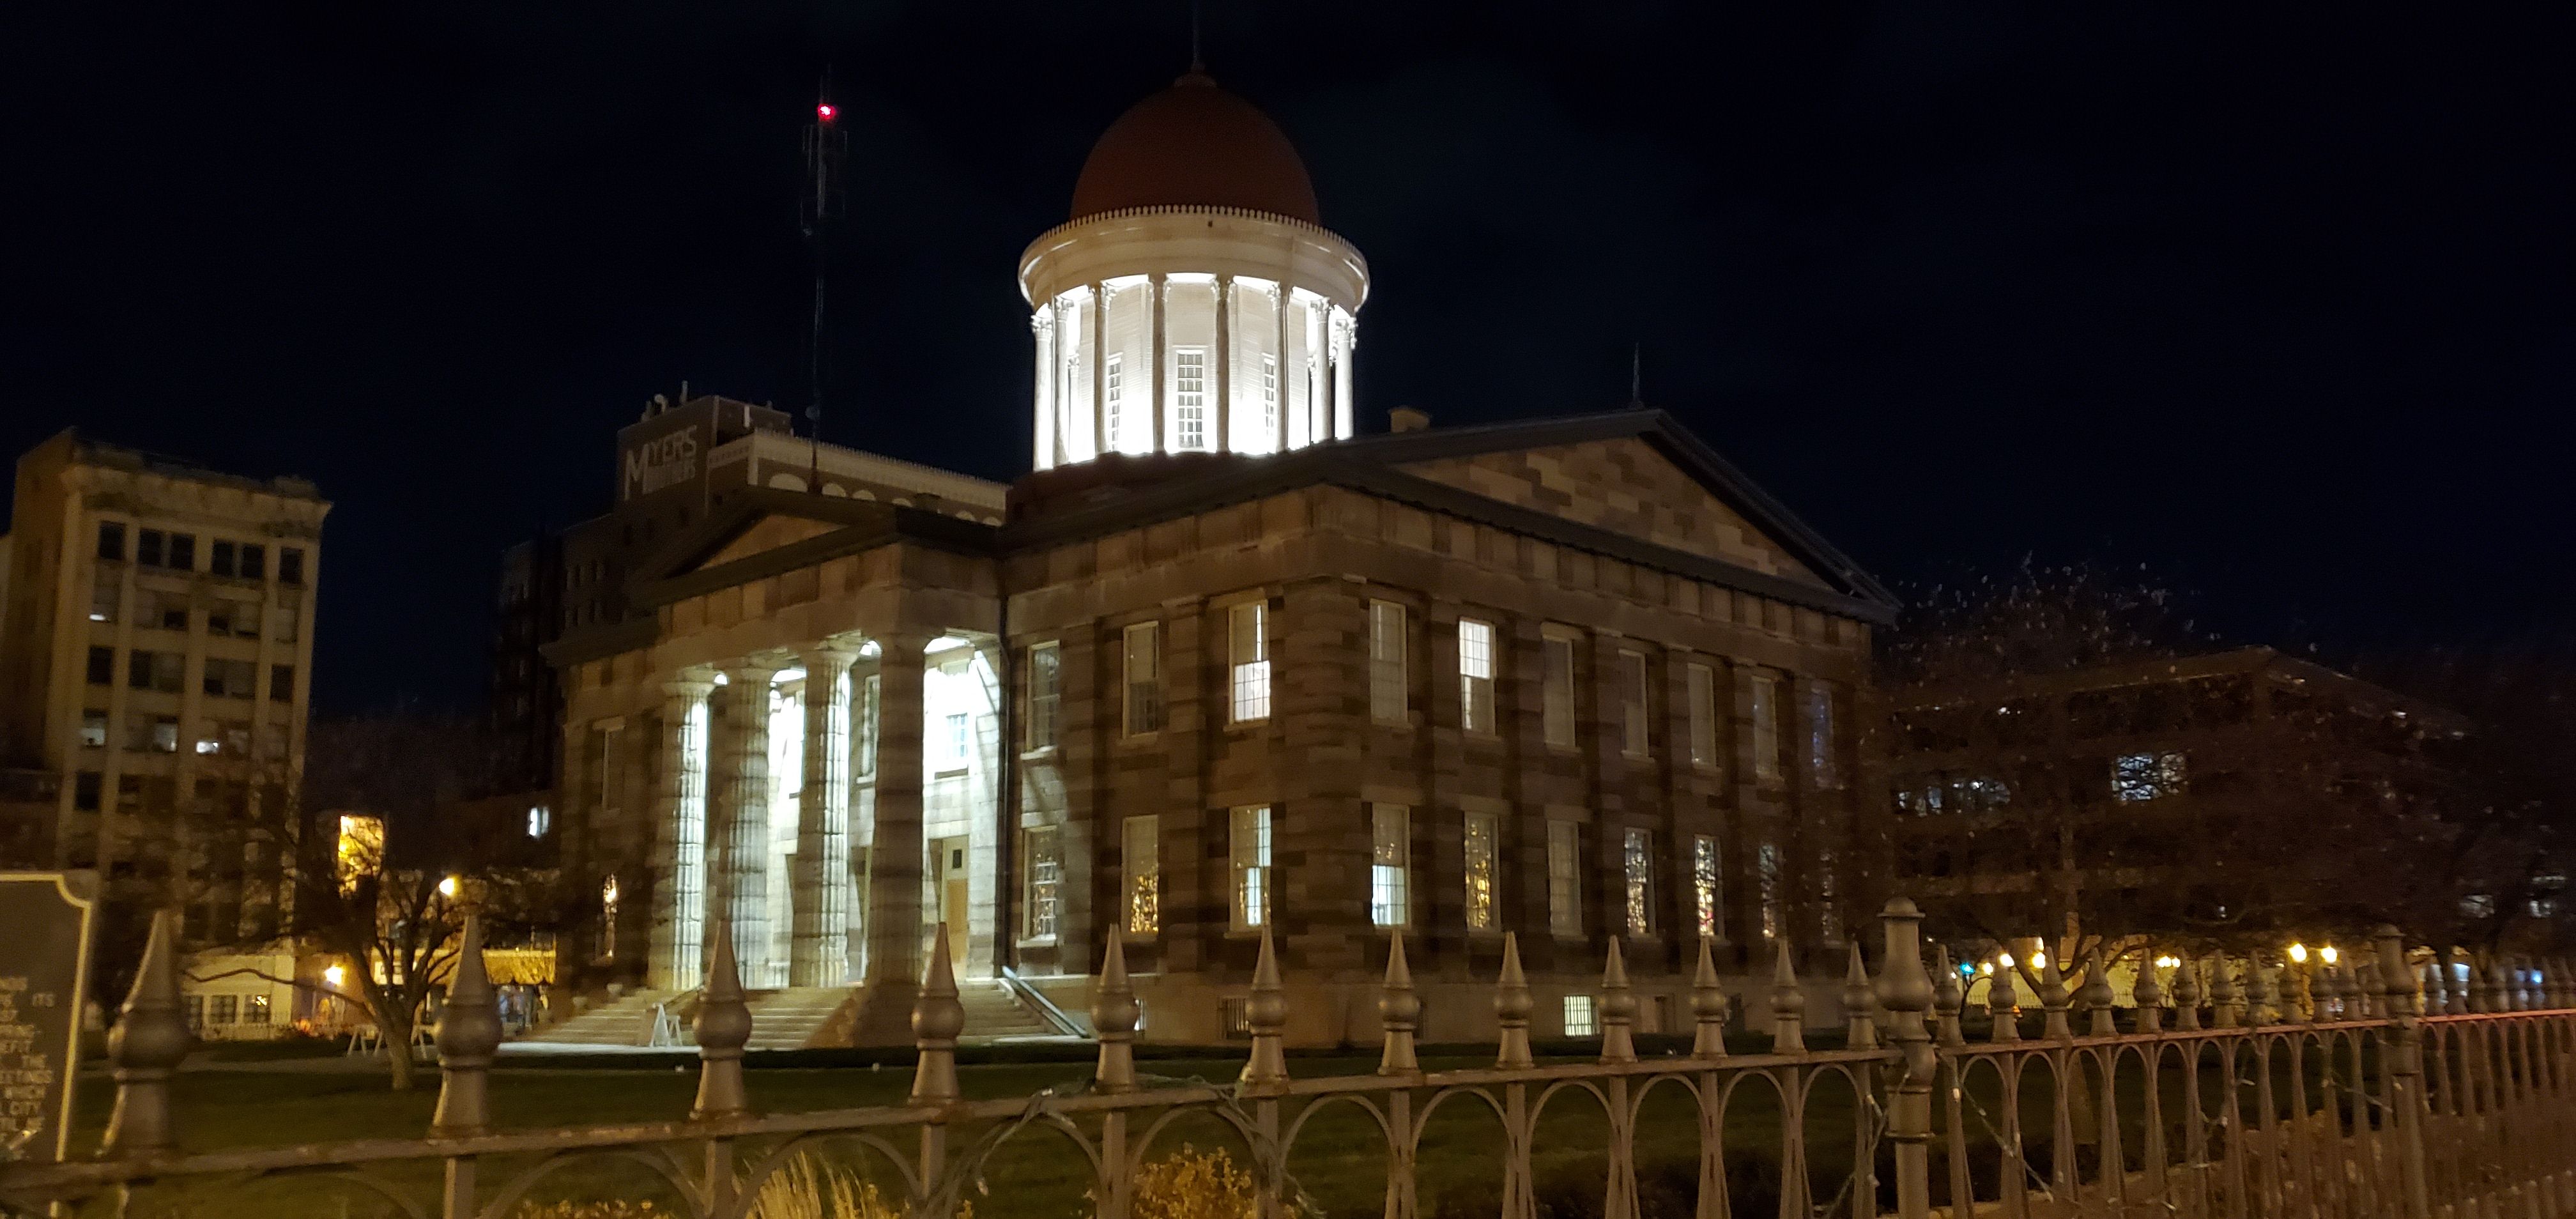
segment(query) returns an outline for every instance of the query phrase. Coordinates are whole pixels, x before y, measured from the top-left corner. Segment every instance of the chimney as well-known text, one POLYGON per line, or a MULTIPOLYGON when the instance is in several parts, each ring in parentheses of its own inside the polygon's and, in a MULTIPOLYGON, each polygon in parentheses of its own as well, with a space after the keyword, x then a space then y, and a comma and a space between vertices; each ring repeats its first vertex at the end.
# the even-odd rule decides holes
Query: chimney
POLYGON ((1430 413, 1408 406, 1393 408, 1389 413, 1389 424, 1391 433, 1402 433, 1428 430, 1431 422, 1430 413))

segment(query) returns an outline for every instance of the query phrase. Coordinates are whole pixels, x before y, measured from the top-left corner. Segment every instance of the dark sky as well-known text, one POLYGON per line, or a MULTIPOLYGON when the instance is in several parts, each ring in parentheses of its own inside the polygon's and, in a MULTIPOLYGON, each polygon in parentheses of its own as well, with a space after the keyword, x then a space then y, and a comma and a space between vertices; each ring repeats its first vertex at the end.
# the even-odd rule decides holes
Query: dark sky
MULTIPOLYGON (((1356 376, 1365 429, 1402 403, 1454 424, 1619 406, 1632 342, 1643 344, 1647 399, 1673 410, 1874 571, 1901 579, 2038 558, 2147 564, 2190 587, 2231 637, 2378 643, 2564 628, 2572 582, 2563 413, 2576 395, 2576 177, 2563 35, 2458 4, 2391 9, 2079 4, 1208 4, 1206 56, 1218 80, 1271 111, 1306 154, 1328 222, 1373 262, 1356 376)), ((0 441, 16 452, 63 426, 245 472, 306 474, 338 503, 329 526, 317 676, 325 710, 476 698, 494 559, 510 541, 605 507, 614 428, 678 384, 801 406, 805 261, 795 228, 798 133, 827 60, 852 141, 850 233, 834 264, 832 440, 1002 479, 1027 467, 1029 335, 1012 273, 1023 245, 1062 217, 1084 150, 1118 112, 1185 66, 1186 4, 1155 4, 19 5, 0 18, 0 143, 12 220, 0 260, 0 441)))

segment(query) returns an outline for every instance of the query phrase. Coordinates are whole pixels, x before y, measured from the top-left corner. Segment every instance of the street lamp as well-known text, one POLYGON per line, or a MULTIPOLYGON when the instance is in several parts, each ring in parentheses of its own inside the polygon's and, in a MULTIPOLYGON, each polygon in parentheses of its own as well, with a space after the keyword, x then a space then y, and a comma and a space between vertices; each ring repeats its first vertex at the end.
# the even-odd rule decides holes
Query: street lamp
MULTIPOLYGON (((2308 960, 2309 952, 2304 944, 2296 941, 2287 948, 2287 954, 2292 962, 2303 964, 2308 960)), ((2332 957, 2328 957, 2329 963, 2332 957)))
POLYGON ((443 897, 453 898, 458 894, 461 879, 453 874, 442 879, 438 886, 438 891, 443 897))

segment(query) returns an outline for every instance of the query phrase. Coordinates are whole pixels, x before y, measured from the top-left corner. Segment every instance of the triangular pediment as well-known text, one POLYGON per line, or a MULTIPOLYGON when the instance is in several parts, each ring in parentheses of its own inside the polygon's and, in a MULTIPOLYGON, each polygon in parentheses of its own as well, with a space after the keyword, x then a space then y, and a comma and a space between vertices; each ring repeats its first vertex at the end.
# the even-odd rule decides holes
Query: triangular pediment
POLYGON ((718 567, 825 534, 844 527, 838 523, 782 514, 764 516, 750 523, 735 536, 694 565, 690 570, 702 570, 718 567))
POLYGON ((1642 436, 1618 436, 1481 452, 1403 463, 1404 472, 1510 505, 1544 513, 1637 540, 1818 587, 1830 587, 1779 538, 1770 535, 1724 499, 1698 475, 1682 467, 1642 436))

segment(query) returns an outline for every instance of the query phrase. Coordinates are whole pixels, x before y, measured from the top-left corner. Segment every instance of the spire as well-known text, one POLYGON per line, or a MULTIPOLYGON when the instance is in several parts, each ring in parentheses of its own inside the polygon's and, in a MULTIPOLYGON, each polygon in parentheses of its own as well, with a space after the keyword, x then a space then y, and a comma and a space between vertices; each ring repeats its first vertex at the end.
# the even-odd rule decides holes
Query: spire
POLYGON ((1206 73, 1202 50, 1202 13, 1201 0, 1192 0, 1190 12, 1190 51, 1189 74, 1203 77, 1206 73))

